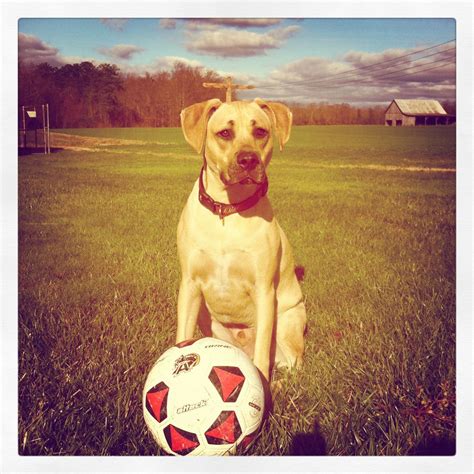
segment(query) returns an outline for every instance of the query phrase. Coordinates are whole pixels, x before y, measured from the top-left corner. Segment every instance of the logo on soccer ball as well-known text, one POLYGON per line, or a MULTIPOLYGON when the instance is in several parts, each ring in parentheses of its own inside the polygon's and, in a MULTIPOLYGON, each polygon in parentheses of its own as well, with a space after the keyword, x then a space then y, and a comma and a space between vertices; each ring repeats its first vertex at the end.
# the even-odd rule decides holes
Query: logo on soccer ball
POLYGON ((172 375, 178 375, 182 372, 188 372, 197 365, 199 364, 200 358, 199 354, 192 353, 180 356, 175 362, 175 367, 172 375))
POLYGON ((262 409, 258 403, 259 403, 257 399, 254 398, 251 402, 250 400, 248 404, 252 409, 250 412, 251 416, 255 417, 255 416, 259 415, 262 409))
POLYGON ((182 414, 197 409, 207 406, 208 400, 203 399, 196 403, 189 403, 182 406, 177 409, 176 412, 178 414, 182 414))

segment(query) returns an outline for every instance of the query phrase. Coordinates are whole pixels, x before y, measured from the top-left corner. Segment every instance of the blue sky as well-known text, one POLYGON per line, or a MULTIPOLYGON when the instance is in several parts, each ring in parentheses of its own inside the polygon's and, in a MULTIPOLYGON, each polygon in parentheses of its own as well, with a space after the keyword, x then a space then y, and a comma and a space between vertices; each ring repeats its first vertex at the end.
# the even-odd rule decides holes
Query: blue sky
POLYGON ((411 96, 431 96, 435 90, 441 99, 454 97, 454 42, 442 45, 456 37, 455 21, 451 19, 314 19, 294 20, 260 19, 257 25, 250 19, 213 19, 208 21, 190 20, 148 19, 20 19, 19 24, 19 57, 26 62, 38 62, 45 60, 55 65, 84 60, 116 63, 123 72, 140 74, 169 69, 175 61, 212 69, 222 74, 230 74, 238 80, 251 82, 262 87, 266 84, 273 97, 293 97, 299 100, 321 100, 354 102, 371 100, 376 102, 397 91, 392 82, 379 84, 380 68, 370 66, 399 56, 408 58, 391 64, 394 72, 403 70, 403 82, 407 83, 407 75, 418 73, 418 86, 414 82, 399 93, 411 96), (351 84, 344 83, 339 95, 326 83, 319 81, 337 74, 354 79, 351 84), (366 72, 361 76, 363 87, 356 90, 356 76, 349 71, 361 68, 366 72), (425 59, 421 53, 416 57, 416 51, 441 45, 424 53, 437 52, 446 56, 433 55, 425 59), (310 86, 313 79, 320 87, 303 87, 305 81, 310 86), (371 95, 370 90, 380 86, 386 88, 371 95), (370 76, 375 82, 368 88, 370 76), (378 74, 367 75, 368 71, 377 71, 378 74), (431 62, 446 57, 446 61, 431 62), (427 69, 433 72, 421 74, 427 69), (289 85, 299 82, 298 87, 289 85))

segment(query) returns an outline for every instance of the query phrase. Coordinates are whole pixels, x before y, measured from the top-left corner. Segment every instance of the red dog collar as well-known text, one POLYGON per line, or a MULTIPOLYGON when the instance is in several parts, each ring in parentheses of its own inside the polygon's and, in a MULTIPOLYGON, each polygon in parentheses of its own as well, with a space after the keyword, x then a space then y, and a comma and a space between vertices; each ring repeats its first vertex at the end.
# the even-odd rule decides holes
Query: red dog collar
POLYGON ((215 201, 205 192, 202 176, 203 178, 204 166, 201 170, 199 178, 199 200, 201 204, 222 219, 227 216, 235 213, 239 213, 251 208, 260 200, 260 198, 266 195, 268 188, 268 181, 266 175, 264 180, 254 194, 240 203, 228 204, 215 201))

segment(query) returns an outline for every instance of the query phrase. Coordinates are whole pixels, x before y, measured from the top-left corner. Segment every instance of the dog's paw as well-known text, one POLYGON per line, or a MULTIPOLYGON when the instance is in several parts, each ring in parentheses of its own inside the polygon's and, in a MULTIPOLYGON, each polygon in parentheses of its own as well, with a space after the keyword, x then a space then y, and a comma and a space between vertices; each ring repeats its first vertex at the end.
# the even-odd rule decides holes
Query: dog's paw
POLYGON ((272 380, 272 381, 270 384, 270 389, 272 394, 275 395, 276 395, 282 390, 283 386, 282 380, 272 380))
POLYGON ((270 389, 273 395, 275 395, 282 391, 286 382, 288 375, 288 369, 282 366, 278 366, 273 369, 270 385, 270 389))

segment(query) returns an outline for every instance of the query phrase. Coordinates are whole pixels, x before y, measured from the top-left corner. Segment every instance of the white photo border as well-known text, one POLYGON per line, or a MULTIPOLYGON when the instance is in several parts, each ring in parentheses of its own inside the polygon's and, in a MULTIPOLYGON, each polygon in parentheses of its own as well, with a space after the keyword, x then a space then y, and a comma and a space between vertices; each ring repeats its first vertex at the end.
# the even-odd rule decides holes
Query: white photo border
POLYGON ((372 2, 361 0, 306 1, 228 0, 217 2, 146 0, 131 2, 104 0, 97 2, 86 0, 79 2, 40 1, 24 2, 2 1, 2 80, 1 211, 2 290, 1 297, 2 331, 2 397, 1 414, 2 472, 20 471, 25 472, 158 472, 304 472, 472 472, 472 426, 472 235, 472 108, 472 45, 473 39, 472 4, 468 1, 391 0, 372 2), (272 457, 178 458, 135 456, 111 457, 76 457, 18 456, 17 322, 18 294, 18 204, 17 109, 17 71, 18 19, 39 17, 54 18, 172 18, 205 17, 340 18, 451 18, 456 19, 457 72, 457 232, 457 326, 456 335, 457 357, 457 418, 456 455, 443 457, 331 457, 308 456, 296 457, 276 456, 272 457))

